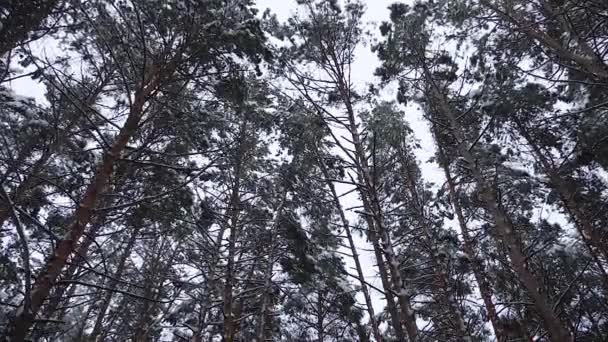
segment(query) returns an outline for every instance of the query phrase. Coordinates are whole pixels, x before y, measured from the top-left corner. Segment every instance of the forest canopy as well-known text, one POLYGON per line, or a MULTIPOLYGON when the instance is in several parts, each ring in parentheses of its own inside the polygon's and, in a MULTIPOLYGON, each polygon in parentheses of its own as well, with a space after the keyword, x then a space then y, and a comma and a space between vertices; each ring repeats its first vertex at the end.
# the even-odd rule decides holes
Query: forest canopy
POLYGON ((0 341, 300 341, 370 342, 479 341, 608 341, 608 3, 604 0, 417 0, 393 2, 380 22, 370 22, 365 13, 376 1, 342 0, 295 0, 285 18, 248 0, 7 0, 0 2, 0 341), (374 55, 375 64, 360 64, 365 53, 374 55), (361 83, 360 74, 374 75, 361 83))

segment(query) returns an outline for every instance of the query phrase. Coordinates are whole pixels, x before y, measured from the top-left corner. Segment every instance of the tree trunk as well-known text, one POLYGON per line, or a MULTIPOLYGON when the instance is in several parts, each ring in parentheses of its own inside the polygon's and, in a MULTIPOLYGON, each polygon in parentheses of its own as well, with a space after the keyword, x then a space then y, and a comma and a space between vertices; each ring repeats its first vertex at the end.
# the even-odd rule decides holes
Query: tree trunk
POLYGON ((387 303, 387 307, 391 318, 391 321, 397 340, 402 341, 406 341, 406 334, 403 329, 403 317, 394 300, 395 295, 393 292, 393 286, 391 282, 380 244, 374 230, 375 229, 373 221, 368 216, 366 219, 368 227, 370 231, 370 240, 372 241, 375 257, 379 272, 387 303))
MULTIPOLYGON (((239 338, 240 328, 240 322, 242 317, 243 311, 246 307, 246 301, 248 298, 247 287, 240 294, 240 296, 237 296, 238 300, 233 310, 234 316, 235 327, 234 331, 234 340, 239 341, 243 338, 239 338)), ((256 260, 252 262, 247 273, 244 283, 247 284, 251 284, 256 270, 259 267, 258 262, 259 258, 256 258, 256 260)))
POLYGON ((386 228, 382 216, 382 210, 376 192, 374 182, 369 173, 369 168, 366 155, 357 130, 357 126, 354 117, 354 112, 349 102, 347 102, 347 112, 349 113, 351 134, 355 148, 359 170, 358 175, 359 180, 363 185, 359 188, 366 213, 373 218, 375 231, 381 242, 380 247, 383 254, 388 264, 388 270, 390 274, 394 292, 397 297, 401 312, 401 319, 406 329, 408 337, 410 342, 415 342, 417 335, 417 328, 414 313, 412 309, 405 285, 402 279, 400 269, 389 233, 386 228))
POLYGON ((339 215, 348 240, 357 273, 357 275, 361 285, 361 292, 363 293, 368 313, 370 317, 370 323, 372 330, 372 332, 377 342, 383 341, 383 339, 379 329, 371 299, 360 261, 356 246, 354 242, 349 223, 345 215, 333 182, 330 179, 329 173, 325 164, 319 155, 317 149, 315 152, 318 162, 323 174, 327 186, 330 190, 334 204, 339 215))
POLYGON ((342 67, 334 53, 329 52, 335 66, 335 77, 342 102, 345 106, 348 119, 348 129, 352 139, 352 143, 355 149, 355 161, 357 168, 357 177, 360 184, 359 189, 366 213, 373 218, 374 225, 369 227, 374 231, 374 236, 379 237, 380 245, 380 249, 387 261, 394 293, 397 295, 398 301, 401 311, 401 318, 402 322, 405 326, 410 342, 416 342, 417 330, 415 315, 412 309, 405 285, 402 279, 399 266, 389 233, 384 224, 382 216, 382 211, 375 187, 374 180, 370 174, 370 169, 364 147, 360 137, 355 117, 355 112, 352 104, 351 94, 348 81, 346 79, 342 67))
POLYGON ((413 202, 415 211, 422 226, 422 240, 427 245, 430 250, 430 259, 433 272, 436 276, 438 285, 437 291, 441 293, 439 301, 443 301, 449 310, 458 332, 459 338, 466 342, 471 342, 471 337, 466 328, 466 325, 462 316, 462 312, 455 301, 452 292, 454 290, 449 287, 450 282, 446 273, 445 268, 439 260, 434 247, 434 241, 430 227, 432 223, 427 217, 424 211, 424 207, 418 194, 418 188, 415 177, 412 173, 410 158, 407 157, 407 152, 401 147, 399 152, 403 167, 407 170, 404 176, 406 182, 406 186, 413 202))
POLYGON ((324 342, 324 329, 325 329, 324 325, 324 321, 325 315, 323 305, 324 296, 322 291, 320 288, 317 292, 317 306, 316 310, 317 318, 316 326, 317 334, 317 341, 320 342, 324 342))
POLYGON ((264 275, 264 279, 265 283, 262 292, 260 307, 260 315, 258 321, 256 332, 257 340, 259 342, 264 342, 267 330, 266 327, 267 323, 266 319, 268 315, 268 297, 271 289, 274 264, 275 262, 276 244, 273 238, 278 232, 277 231, 286 200, 287 191, 283 190, 280 203, 276 211, 276 214, 271 227, 269 244, 270 248, 266 265, 266 269, 264 275))
POLYGON ((233 309, 234 309, 233 300, 233 283, 235 275, 235 267, 236 245, 238 237, 239 227, 239 217, 241 209, 240 198, 240 190, 243 165, 242 164, 243 158, 247 148, 247 142, 245 141, 247 130, 247 118, 240 126, 239 137, 239 145, 237 153, 234 174, 235 178, 232 187, 229 206, 230 230, 230 234, 228 240, 228 252, 223 299, 223 313, 224 317, 223 332, 224 342, 233 342, 236 331, 236 324, 233 309))
MULTIPOLYGON (((166 249, 170 247, 170 242, 162 236, 157 237, 154 249, 156 249, 150 260, 146 261, 145 272, 146 276, 144 277, 145 287, 143 293, 143 297, 152 299, 150 300, 144 300, 142 309, 139 315, 139 319, 135 325, 133 341, 138 342, 146 342, 152 340, 149 336, 150 329, 154 326, 154 321, 153 317, 157 315, 158 305, 158 300, 161 295, 162 290, 162 286, 166 278, 159 278, 158 275, 166 275, 168 269, 174 265, 172 263, 178 250, 177 248, 173 249, 168 259, 164 261, 161 258, 166 249), (158 238, 160 238, 162 242, 158 243, 158 238)), ((106 341, 106 336, 102 335, 102 340, 106 341)))
POLYGON ((159 67, 153 67, 150 79, 135 94, 134 100, 131 106, 127 120, 112 144, 109 150, 105 152, 102 161, 98 166, 93 180, 86 189, 73 216, 73 222, 66 228, 67 233, 58 244, 35 282, 31 295, 31 312, 26 312, 22 308, 18 309, 11 323, 9 335, 13 341, 23 341, 26 337, 31 326, 41 306, 48 296, 51 288, 65 265, 68 258, 72 255, 75 246, 82 236, 87 225, 91 219, 98 200, 107 185, 112 173, 114 165, 121 155, 130 139, 136 132, 143 115, 145 105, 148 99, 161 83, 161 73, 159 67))
MULTIPOLYGON (((66 306, 78 286, 75 284, 58 284, 50 296, 49 302, 44 308, 43 317, 53 318, 53 315, 57 321, 62 321, 67 309, 65 307, 60 309, 58 313, 55 313, 63 302, 66 306)), ((96 219, 97 223, 94 223, 84 240, 79 246, 69 266, 66 270, 60 277, 60 279, 73 280, 80 266, 85 262, 90 245, 93 243, 95 236, 102 226, 99 219, 96 219)), ((40 333, 34 335, 34 340, 40 339, 43 337, 44 331, 40 331, 40 333)), ((36 326, 34 330, 36 333, 36 326)))
POLYGON ((133 229, 116 267, 116 269, 108 285, 108 289, 100 302, 99 311, 92 331, 90 337, 94 342, 102 332, 103 324, 103 319, 104 319, 112 298, 114 291, 119 284, 118 280, 121 279, 126 262, 130 255, 137 239, 140 228, 138 226, 133 229))
MULTIPOLYGON (((505 246, 513 269, 526 289, 534 304, 534 307, 542 320, 552 342, 571 342, 570 332, 565 328, 552 308, 550 298, 542 290, 542 285, 526 267, 527 260, 522 251, 523 247, 517 238, 515 230, 508 215, 500 205, 497 193, 485 179, 481 171, 477 168, 475 159, 465 144, 467 141, 458 122, 445 97, 439 90, 432 77, 427 67, 423 64, 425 77, 430 86, 430 102, 436 106, 437 111, 443 115, 448 120, 452 133, 457 141, 457 147, 460 155, 467 163, 477 185, 480 197, 490 215, 493 219, 497 233, 497 237, 505 246)), ((437 141, 438 145, 443 142, 437 141)))
POLYGON ((589 250, 604 278, 605 286, 608 286, 608 274, 602 262, 599 257, 601 255, 605 262, 608 262, 608 237, 599 229, 595 229, 593 223, 587 218, 591 215, 586 214, 580 204, 586 202, 579 199, 577 195, 576 186, 561 176, 559 172, 541 150, 528 131, 522 123, 517 120, 515 122, 518 130, 532 150, 535 158, 541 166, 543 172, 547 177, 552 188, 558 192, 561 201, 566 211, 573 221, 576 228, 582 240, 589 250))
POLYGON ((492 298, 492 290, 484 271, 484 266, 475 256, 474 242, 470 235, 463 212, 458 199, 457 192, 454 181, 449 170, 449 166, 441 146, 438 146, 440 161, 446 177, 449 189, 449 196, 456 215, 463 238, 463 249, 470 259, 472 271, 478 286, 486 310, 487 318, 491 323, 498 342, 506 342, 507 338, 504 333, 494 304, 492 298))

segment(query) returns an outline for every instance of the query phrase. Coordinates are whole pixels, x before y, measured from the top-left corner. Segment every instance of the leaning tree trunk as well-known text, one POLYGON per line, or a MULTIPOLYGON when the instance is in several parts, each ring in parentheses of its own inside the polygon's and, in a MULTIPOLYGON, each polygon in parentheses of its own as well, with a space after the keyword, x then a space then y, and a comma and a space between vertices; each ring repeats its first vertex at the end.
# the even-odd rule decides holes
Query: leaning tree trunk
POLYGON ((122 252, 114 273, 107 287, 105 294, 102 298, 99 307, 99 311, 92 331, 90 335, 90 338, 95 341, 102 331, 103 325, 103 321, 115 290, 119 284, 119 280, 121 279, 127 260, 131 254, 139 233, 140 227, 136 226, 132 231, 125 247, 122 252))
MULTIPOLYGON (((89 234, 79 246, 72 261, 67 269, 61 277, 61 279, 72 280, 76 274, 79 268, 86 260, 89 247, 94 242, 94 235, 101 229, 101 224, 94 224, 88 233, 89 234)), ((52 317, 63 299, 65 293, 68 288, 73 289, 77 286, 73 285, 62 285, 56 287, 51 299, 44 310, 46 317, 52 317)), ((70 296, 70 290, 67 295, 65 300, 69 300, 70 296)))
MULTIPOLYGON (((444 95, 440 91, 428 69, 423 61, 424 75, 426 80, 429 84, 430 89, 429 100, 438 112, 446 118, 449 124, 450 131, 455 137, 459 154, 467 163, 478 188, 480 198, 485 205, 487 211, 493 219, 498 234, 496 238, 504 244, 513 269, 532 300, 534 307, 541 318, 551 341, 556 342, 571 342, 570 332, 561 322, 558 316, 550 305, 551 301, 548 295, 543 292, 541 283, 527 267, 527 259, 523 252, 523 247, 518 239, 517 234, 508 214, 501 206, 497 193, 486 180, 481 171, 477 166, 475 158, 466 145, 467 140, 464 135, 463 130, 444 95)), ((436 138, 438 146, 443 143, 436 138)))
MULTIPOLYGON (((60 277, 63 280, 73 280, 77 272, 86 261, 90 247, 95 241, 97 233, 103 228, 103 223, 107 216, 103 212, 94 218, 91 229, 86 234, 83 240, 79 245, 68 267, 60 277)), ((60 282, 55 287, 48 304, 44 309, 44 317, 51 317, 55 316, 55 320, 62 321, 67 311, 67 306, 62 308, 55 314, 62 301, 67 304, 79 285, 70 283, 64 285, 60 282)), ((126 176, 124 172, 125 171, 124 164, 122 167, 118 167, 115 173, 114 184, 122 184, 122 179, 126 176)), ((102 205, 109 203, 106 200, 99 203, 102 205)))
POLYGON ((402 323, 405 327, 410 342, 415 342, 418 334, 415 315, 412 309, 409 297, 403 281, 390 235, 384 224, 380 202, 376 190, 376 186, 370 172, 370 169, 364 146, 359 133, 352 101, 352 93, 350 87, 350 83, 345 75, 344 64, 340 63, 334 49, 327 49, 328 57, 333 65, 333 77, 342 102, 346 109, 347 119, 347 129, 351 136, 351 142, 354 147, 354 160, 357 168, 358 190, 361 196, 366 215, 371 217, 374 224, 370 226, 370 238, 375 239, 374 246, 386 259, 391 280, 392 290, 397 297, 400 309, 400 315, 402 323))
POLYGON ((101 162, 98 166, 94 177, 84 193, 73 216, 72 223, 67 227, 65 236, 58 243, 52 254, 38 276, 31 292, 30 309, 25 311, 22 307, 18 309, 10 325, 9 335, 13 341, 23 341, 27 335, 41 306, 48 296, 51 289, 84 232, 91 219, 100 196, 109 182, 115 163, 119 159, 131 137, 136 133, 144 113, 144 107, 149 98, 160 85, 162 70, 157 66, 153 66, 148 81, 135 94, 126 122, 119 132, 111 146, 104 154, 101 162))
POLYGON ((346 107, 349 123, 349 129, 355 149, 355 155, 358 171, 357 169, 358 178, 361 183, 359 187, 366 215, 370 215, 374 222, 374 232, 381 242, 380 246, 383 254, 387 262, 394 293, 397 297, 401 312, 401 319, 406 329, 408 337, 410 342, 416 341, 417 335, 417 329, 415 315, 412 309, 405 285, 402 279, 401 273, 391 239, 390 234, 386 228, 382 216, 382 211, 375 184, 371 176, 367 157, 358 130, 358 126, 355 119, 354 110, 350 101, 349 93, 344 83, 340 83, 340 90, 343 101, 346 107))
MULTIPOLYGON (((58 284, 54 289, 50 295, 49 303, 44 308, 43 313, 43 317, 53 318, 58 321, 62 321, 68 309, 70 300, 78 287, 77 284, 58 284), (63 302, 64 306, 60 307, 63 302)), ((62 280, 73 280, 79 269, 86 261, 88 251, 90 246, 95 241, 95 236, 102 226, 101 222, 102 218, 98 217, 93 224, 87 235, 76 251, 68 267, 59 278, 62 280)), ((40 339, 45 335, 43 330, 38 331, 37 327, 34 327, 34 331, 38 334, 34 334, 34 340, 40 339)))
POLYGON ((394 299, 395 295, 393 292, 393 288, 382 250, 379 240, 375 231, 374 221, 368 215, 365 219, 368 227, 370 239, 371 240, 378 269, 384 291, 387 304, 387 308, 391 319, 391 323, 395 332, 397 340, 402 341, 406 341, 406 334, 403 328, 403 317, 394 299))
POLYGON ((316 156, 327 185, 330 190, 335 207, 340 217, 342 225, 348 240, 357 273, 358 279, 361 285, 361 292, 363 293, 368 313, 370 317, 370 323, 373 334, 377 342, 383 341, 378 325, 367 284, 364 275, 357 250, 357 246, 355 245, 349 223, 345 215, 333 182, 332 182, 327 168, 324 162, 318 154, 318 150, 315 150, 316 156))
POLYGON ((463 239, 463 250, 469 257, 471 261, 471 267, 483 301, 488 319, 492 325, 495 334, 498 342, 506 342, 507 338, 502 329, 495 305, 492 299, 492 290, 490 285, 487 280, 482 263, 475 257, 475 251, 473 239, 471 238, 462 209, 460 205, 454 180, 451 175, 448 162, 440 145, 438 146, 440 161, 446 177, 449 190, 449 196, 457 218, 463 239))
POLYGON ((419 196, 415 177, 412 173, 411 166, 411 161, 403 147, 399 147, 399 156, 402 166, 406 169, 404 177, 406 181, 406 187, 410 194, 414 207, 417 218, 422 224, 422 241, 427 245, 430 250, 430 256, 431 268, 437 279, 439 297, 439 301, 443 301, 446 306, 450 311, 450 315, 454 321, 459 337, 466 342, 471 342, 471 337, 467 330, 465 322, 462 313, 453 296, 447 274, 445 270, 445 266, 441 263, 434 247, 434 242, 430 228, 432 224, 424 212, 424 207, 419 196))
POLYGON ((547 176, 550 186, 559 193, 559 197, 566 211, 571 218, 582 240, 589 250, 591 255, 602 274, 604 278, 605 287, 608 287, 608 274, 600 258, 600 254, 604 261, 608 263, 608 236, 599 229, 595 229, 593 223, 588 219, 592 215, 586 214, 581 206, 585 201, 580 200, 574 185, 562 177, 557 169, 553 165, 534 140, 524 125, 517 119, 515 123, 519 132, 533 151, 534 157, 541 165, 543 173, 547 176))

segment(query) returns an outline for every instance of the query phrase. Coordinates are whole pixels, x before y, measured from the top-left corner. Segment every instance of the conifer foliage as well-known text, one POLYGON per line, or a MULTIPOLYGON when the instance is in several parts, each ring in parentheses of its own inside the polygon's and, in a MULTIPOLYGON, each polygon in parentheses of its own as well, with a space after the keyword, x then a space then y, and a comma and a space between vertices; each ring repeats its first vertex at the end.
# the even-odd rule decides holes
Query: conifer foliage
POLYGON ((393 3, 381 24, 368 24, 365 10, 373 1, 296 0, 288 18, 280 21, 271 10, 261 13, 253 0, 8 0, 0 5, 0 341, 333 341, 398 342, 439 341, 608 341, 608 4, 601 0, 417 0, 393 3), (359 54, 372 52, 379 60, 377 65, 360 65, 359 54), (363 85, 358 76, 362 71, 376 75, 363 85))

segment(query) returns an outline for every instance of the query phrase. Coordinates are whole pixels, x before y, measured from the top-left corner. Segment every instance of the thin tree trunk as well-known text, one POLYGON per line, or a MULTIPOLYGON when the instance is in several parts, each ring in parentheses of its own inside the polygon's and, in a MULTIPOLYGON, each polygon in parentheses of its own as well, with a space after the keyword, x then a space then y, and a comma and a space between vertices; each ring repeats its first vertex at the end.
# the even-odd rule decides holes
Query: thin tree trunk
MULTIPOLYGON (((476 166, 476 161, 466 145, 467 141, 458 122, 445 97, 439 90, 423 60, 424 75, 430 86, 431 101, 435 104, 437 111, 447 118, 453 135, 457 141, 457 146, 459 154, 468 164, 479 190, 480 198, 485 205, 486 209, 493 219, 497 232, 497 237, 506 247, 507 253, 511 261, 511 265, 534 303, 534 307, 542 320, 552 342, 571 342, 571 337, 570 333, 561 322, 552 308, 550 298, 542 290, 542 285, 534 275, 528 270, 526 258, 522 251, 523 247, 517 238, 515 230, 508 215, 500 205, 496 192, 487 182, 481 172, 476 166)), ((437 141, 438 145, 443 142, 437 141)))
POLYGON ((245 141, 247 130, 247 121, 246 117, 245 120, 241 125, 239 133, 239 145, 237 153, 234 174, 235 177, 229 202, 230 234, 228 241, 228 251, 223 300, 223 309, 224 319, 223 330, 224 342, 233 342, 236 330, 236 324, 233 309, 234 309, 233 300, 233 283, 235 275, 235 265, 236 245, 238 237, 239 225, 239 217, 241 209, 240 198, 240 190, 243 165, 242 164, 243 158, 247 148, 247 142, 245 141))
POLYGON ((240 194, 239 196, 240 180, 237 174, 233 188, 230 203, 230 233, 228 245, 228 259, 225 279, 223 301, 224 325, 223 330, 224 342, 234 342, 235 326, 233 307, 233 284, 235 268, 236 241, 238 236, 237 232, 238 226, 238 218, 240 211, 240 194))
POLYGON ((270 234, 270 242, 269 240, 270 250, 268 256, 264 278, 265 282, 261 298, 260 309, 260 315, 258 321, 256 332, 257 340, 259 342, 265 341, 266 331, 267 331, 266 327, 267 323, 266 319, 268 315, 268 298, 272 283, 273 270, 275 262, 276 244, 273 237, 278 233, 277 231, 286 200, 287 191, 284 189, 281 197, 281 201, 276 211, 275 217, 272 224, 270 234))
POLYGON ((594 229, 593 224, 588 218, 589 217, 580 206, 577 200, 577 194, 574 186, 560 176, 559 172, 552 164, 542 152, 523 124, 516 119, 516 125, 520 133, 524 138, 532 150, 535 158, 542 166, 542 170, 548 178, 552 188, 557 191, 566 211, 573 221, 578 232, 582 240, 588 248, 604 278, 605 286, 608 286, 608 274, 599 258, 599 254, 603 257, 604 261, 608 263, 608 237, 600 230, 594 229))
POLYGON ((329 54, 336 67, 336 76, 338 89, 343 103, 345 106, 348 119, 349 130, 352 138, 352 143, 355 149, 355 162, 357 166, 357 177, 360 183, 359 189, 366 213, 366 215, 371 215, 374 221, 374 225, 369 228, 375 229, 375 236, 379 237, 381 242, 380 248, 387 261, 394 293, 397 295, 398 301, 401 311, 401 318, 402 322, 405 326, 410 342, 415 342, 417 337, 417 329, 415 315, 412 309, 405 285, 402 279, 399 266, 390 236, 384 224, 382 216, 382 211, 375 187, 374 181, 370 174, 370 169, 364 147, 358 131, 358 126, 356 122, 354 109, 351 100, 351 94, 341 66, 335 54, 329 54))
POLYGON ((330 190, 334 204, 337 210, 341 220, 343 228, 346 234, 349 244, 357 273, 361 286, 361 292, 363 293, 368 313, 370 317, 370 323, 372 330, 372 332, 377 342, 383 341, 383 339, 379 329, 371 299, 360 261, 356 246, 354 242, 349 223, 345 215, 333 182, 330 179, 329 173, 325 164, 318 154, 318 150, 315 150, 315 152, 318 162, 323 174, 327 186, 330 190))
MULTIPOLYGON (((153 256, 151 262, 149 260, 146 264, 151 266, 146 266, 145 288, 143 294, 144 298, 150 298, 153 300, 145 300, 138 322, 135 325, 134 342, 145 342, 151 340, 149 336, 149 332, 154 323, 153 317, 157 314, 158 305, 162 290, 162 286, 166 278, 159 278, 159 275, 165 275, 168 269, 172 267, 172 263, 179 248, 174 248, 169 257, 165 262, 161 262, 161 257, 164 251, 168 248, 167 243, 170 243, 168 239, 164 239, 161 235, 161 243, 155 242, 156 251, 153 256)), ((105 335, 102 335, 102 340, 106 340, 105 335)))
POLYGON ((118 281, 122 276, 126 262, 130 255, 137 239, 139 233, 140 227, 138 226, 133 229, 116 267, 116 270, 111 278, 113 278, 108 285, 108 289, 100 302, 99 311, 92 331, 90 335, 90 338, 95 341, 102 331, 103 325, 103 321, 115 290, 119 283, 118 281))
POLYGON ((268 311, 268 300, 269 290, 272 284, 272 278, 274 263, 274 254, 272 250, 269 255, 264 276, 265 282, 260 305, 260 315, 258 319, 258 323, 256 331, 257 342, 261 342, 265 341, 266 337, 266 331, 268 311))
MULTIPOLYGON (((226 230, 226 225, 221 223, 214 244, 217 248, 212 256, 211 262, 209 264, 209 270, 207 278, 208 280, 205 285, 205 293, 203 302, 201 304, 201 308, 199 312, 199 316, 197 329, 193 334, 192 340, 196 342, 202 341, 202 333, 206 326, 206 322, 207 314, 209 313, 212 306, 212 293, 217 290, 218 296, 223 296, 223 291, 215 280, 219 278, 217 271, 218 266, 220 265, 222 241, 226 230)), ((225 213, 227 215, 229 214, 230 206, 229 206, 225 213)))
POLYGON ((380 244, 376 235, 373 220, 366 216, 366 220, 370 233, 370 239, 372 243, 376 261, 383 288, 385 292, 385 298, 387 302, 387 306, 391 319, 391 321, 397 340, 402 341, 406 341, 406 334, 403 329, 403 318, 394 299, 393 286, 391 282, 380 244))
MULTIPOLYGON (((217 267, 219 265, 221 250, 220 252, 223 236, 226 230, 225 225, 221 224, 215 242, 216 249, 209 266, 209 274, 207 278, 208 280, 205 286, 205 294, 203 302, 201 304, 201 308, 199 312, 198 325, 192 339, 195 342, 202 341, 202 333, 206 326, 207 312, 208 314, 211 308, 212 295, 215 290, 217 290, 217 285, 215 281, 217 277, 217 267)), ((222 292, 219 289, 218 292, 222 292)))
MULTIPOLYGON (((239 294, 241 295, 236 297, 239 299, 233 310, 234 314, 235 329, 234 335, 234 339, 239 341, 243 339, 239 339, 240 329, 241 328, 240 324, 243 312, 246 305, 246 301, 249 297, 246 288, 239 294)), ((251 284, 254 277, 255 271, 258 267, 259 258, 256 258, 256 260, 252 262, 247 273, 247 278, 246 276, 244 284, 251 284)))
POLYGON ((31 326, 41 306, 48 296, 51 289, 66 263, 68 258, 72 255, 75 246, 82 236, 87 225, 91 219, 98 200, 107 185, 112 173, 114 165, 121 155, 130 139, 136 132, 143 115, 146 102, 161 83, 161 71, 158 67, 154 67, 146 84, 136 92, 127 120, 107 152, 105 152, 101 163, 97 168, 93 181, 88 186, 73 215, 73 222, 66 228, 67 233, 58 244, 35 282, 31 295, 31 311, 27 312, 22 308, 18 309, 12 322, 9 335, 13 341, 23 341, 26 337, 31 326))
POLYGON ((321 289, 320 288, 317 292, 317 320, 316 324, 317 334, 317 338, 318 342, 324 342, 324 329, 325 331, 324 322, 325 315, 324 311, 323 304, 324 297, 321 289))
POLYGON ((402 322, 405 326, 407 333, 410 342, 415 342, 417 337, 417 328, 414 313, 412 309, 405 285, 402 279, 400 269, 389 233, 384 224, 382 216, 382 210, 376 192, 374 182, 369 173, 369 168, 366 155, 357 130, 357 126, 354 117, 354 112, 350 104, 347 100, 347 111, 349 115, 351 135, 353 139, 354 144, 359 166, 359 178, 363 185, 360 189, 365 210, 367 211, 366 215, 371 215, 374 221, 375 232, 380 238, 381 243, 380 248, 388 264, 388 270, 390 274, 394 293, 396 294, 401 311, 401 316, 402 322))
POLYGON ((466 325, 462 316, 462 312, 455 301, 452 293, 453 289, 450 289, 448 277, 445 271, 445 267, 438 261, 439 257, 437 256, 430 228, 432 224, 425 214, 423 205, 418 194, 418 187, 414 175, 412 175, 411 162, 407 155, 402 146, 399 152, 403 166, 406 170, 405 178, 410 195, 414 204, 415 210, 422 224, 423 238, 424 243, 430 248, 430 259, 433 271, 436 275, 438 284, 438 290, 443 293, 440 300, 444 302, 451 312, 450 313, 455 322, 456 329, 458 330, 459 338, 466 342, 471 342, 471 337, 466 328, 466 325))
POLYGON ((449 189, 449 196, 457 218, 463 239, 463 249, 470 259, 472 271, 478 286, 486 310, 487 318, 491 323, 498 342, 507 342, 507 337, 504 333, 494 304, 492 298, 492 290, 485 274, 483 265, 475 256, 474 242, 469 233, 468 227, 465 220, 462 208, 458 199, 455 183, 451 175, 448 164, 441 146, 438 146, 438 150, 440 161, 446 177, 449 189))

